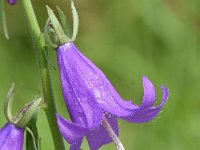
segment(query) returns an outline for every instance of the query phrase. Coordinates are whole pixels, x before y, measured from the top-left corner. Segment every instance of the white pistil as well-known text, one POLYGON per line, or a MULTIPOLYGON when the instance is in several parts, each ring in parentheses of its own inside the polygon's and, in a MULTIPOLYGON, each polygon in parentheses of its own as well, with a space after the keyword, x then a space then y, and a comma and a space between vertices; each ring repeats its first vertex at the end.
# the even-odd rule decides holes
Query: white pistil
POLYGON ((125 149, 122 144, 121 142, 113 130, 109 123, 104 115, 103 116, 102 124, 105 129, 107 133, 112 139, 116 146, 117 150, 125 150, 125 149))

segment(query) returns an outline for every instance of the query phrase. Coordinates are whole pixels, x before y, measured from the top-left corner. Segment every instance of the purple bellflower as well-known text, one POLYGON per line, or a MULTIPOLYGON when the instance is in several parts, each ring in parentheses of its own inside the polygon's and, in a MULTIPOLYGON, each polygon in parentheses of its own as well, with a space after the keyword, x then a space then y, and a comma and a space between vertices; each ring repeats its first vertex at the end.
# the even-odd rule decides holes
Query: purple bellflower
POLYGON ((7 0, 7 2, 11 5, 17 4, 16 3, 16 1, 18 0, 7 0))
POLYGON ((22 150, 23 146, 24 136, 24 129, 18 127, 13 124, 9 123, 7 123, 4 127, 0 129, 0 150, 22 150))
POLYGON ((142 102, 140 106, 134 104, 130 101, 126 101, 121 98, 112 85, 100 69, 81 53, 80 53, 72 41, 62 45, 57 48, 57 56, 61 82, 62 86, 62 90, 65 102, 69 112, 72 122, 66 120, 58 114, 57 116, 57 120, 60 131, 62 135, 65 139, 70 145, 70 150, 79 150, 82 142, 83 137, 86 136, 91 150, 96 150, 104 144, 106 144, 112 141, 111 137, 109 137, 102 124, 102 118, 105 117, 111 126, 116 135, 118 135, 118 129, 117 118, 119 118, 129 122, 138 123, 142 123, 147 122, 153 119, 160 111, 162 107, 168 99, 168 90, 165 86, 161 86, 162 94, 162 101, 158 106, 154 107, 156 96, 155 90, 153 85, 147 77, 143 76, 143 82, 144 94, 142 102))

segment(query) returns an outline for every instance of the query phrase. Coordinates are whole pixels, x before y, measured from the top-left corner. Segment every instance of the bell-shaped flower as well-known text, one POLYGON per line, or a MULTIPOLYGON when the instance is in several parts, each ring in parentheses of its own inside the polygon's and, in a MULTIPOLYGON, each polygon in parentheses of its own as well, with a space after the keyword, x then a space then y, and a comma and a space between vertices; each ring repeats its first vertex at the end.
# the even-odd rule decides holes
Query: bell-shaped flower
POLYGON ((62 90, 64 97, 65 102, 71 118, 72 122, 70 122, 61 117, 62 116, 57 115, 57 120, 60 131, 62 135, 71 145, 70 149, 79 150, 82 142, 82 138, 86 136, 91 150, 96 150, 104 144, 108 143, 112 141, 111 137, 109 137, 104 128, 102 124, 102 119, 104 115, 114 131, 117 136, 118 134, 118 129, 117 118, 119 118, 129 122, 138 123, 142 123, 147 122, 153 119, 160 111, 162 107, 165 103, 168 97, 168 90, 165 86, 161 86, 162 94, 162 98, 161 102, 158 106, 154 107, 156 96, 154 86, 148 78, 144 76, 142 77, 143 82, 144 94, 142 102, 140 106, 134 104, 130 101, 123 100, 116 91, 110 82, 98 67, 94 64, 87 58, 81 53, 80 53, 72 41, 62 45, 57 48, 57 59, 60 73, 60 77, 62 86, 62 90))
POLYGON ((11 5, 17 4, 16 3, 16 1, 18 0, 7 0, 7 2, 11 5))
POLYGON ((16 125, 9 123, 7 123, 4 127, 0 129, 0 150, 22 150, 23 146, 24 138, 24 129, 16 126, 16 125))

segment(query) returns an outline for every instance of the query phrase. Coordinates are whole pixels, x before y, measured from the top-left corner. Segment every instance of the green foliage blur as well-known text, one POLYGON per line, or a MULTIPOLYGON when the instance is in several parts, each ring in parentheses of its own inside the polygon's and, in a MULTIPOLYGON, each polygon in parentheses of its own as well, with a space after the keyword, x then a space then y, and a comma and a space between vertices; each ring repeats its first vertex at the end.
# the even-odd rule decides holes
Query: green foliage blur
MULTIPOLYGON (((142 124, 134 124, 119 120, 120 135, 119 137, 127 150, 197 150, 200 146, 200 58, 200 0, 128 0, 124 1, 120 0, 74 0, 76 6, 79 14, 80 23, 79 34, 75 42, 80 51, 95 63, 107 76, 124 99, 131 99, 135 104, 140 104, 143 94, 141 78, 145 74, 155 85, 157 92, 157 105, 161 99, 161 94, 160 85, 163 84, 169 88, 170 93, 169 100, 157 118, 148 123, 142 124)), ((13 108, 15 112, 36 95, 41 93, 41 86, 37 63, 33 45, 31 40, 20 0, 18 0, 17 5, 13 6, 6 5, 6 11, 7 21, 10 37, 9 41, 4 38, 2 27, 0 29, 0 111, 0 128, 6 123, 3 112, 3 102, 12 82, 23 85, 16 96, 13 108)), ((70 7, 66 0, 34 0, 33 5, 42 30, 48 15, 45 6, 47 4, 56 11, 55 6, 58 5, 63 9, 71 20, 70 7)), ((58 112, 69 119, 62 96, 57 65, 56 62, 56 51, 50 50, 50 61, 57 69, 51 69, 53 86, 58 112)), ((53 144, 49 128, 44 111, 40 111, 38 118, 38 123, 39 133, 42 139, 42 149, 53 150, 53 144)), ((102 150, 115 149, 114 143, 101 147, 102 150)), ((85 139, 82 145, 83 150, 89 149, 85 139)))

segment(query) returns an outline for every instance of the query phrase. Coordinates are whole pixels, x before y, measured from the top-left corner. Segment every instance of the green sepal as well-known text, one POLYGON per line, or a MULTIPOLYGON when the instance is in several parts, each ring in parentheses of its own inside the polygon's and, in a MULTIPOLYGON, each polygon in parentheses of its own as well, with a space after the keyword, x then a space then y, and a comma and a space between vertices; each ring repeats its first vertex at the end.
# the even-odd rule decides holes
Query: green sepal
POLYGON ((51 10, 49 6, 45 6, 47 7, 48 15, 50 19, 52 25, 56 35, 58 39, 59 45, 66 43, 70 41, 70 38, 66 36, 66 35, 63 29, 62 28, 61 24, 60 23, 54 13, 52 9, 51 10))
POLYGON ((72 38, 72 32, 69 21, 68 20, 66 16, 62 10, 57 6, 56 6, 60 20, 62 25, 63 29, 68 37, 71 38, 72 38))
POLYGON ((78 14, 74 4, 72 0, 71 1, 71 5, 73 20, 73 30, 72 39, 70 40, 75 41, 76 37, 77 37, 79 24, 78 14))
POLYGON ((16 93, 18 89, 15 85, 16 84, 12 83, 11 87, 8 92, 4 102, 4 114, 6 118, 9 122, 13 122, 12 108, 12 104, 13 102, 14 96, 16 93))
POLYGON ((50 23, 50 19, 48 16, 48 18, 45 25, 44 32, 44 38, 46 42, 48 45, 49 46, 54 49, 55 48, 57 47, 57 44, 53 43, 50 38, 49 35, 49 33, 52 33, 50 32, 54 33, 54 30, 49 28, 50 23))
POLYGON ((61 23, 59 21, 56 17, 53 11, 47 6, 46 5, 49 18, 48 19, 45 26, 45 30, 44 33, 47 44, 51 45, 49 46, 51 47, 55 47, 55 45, 57 46, 61 45, 70 41, 75 41, 76 37, 77 37, 79 24, 78 14, 76 9, 72 0, 71 1, 71 6, 73 21, 73 33, 71 30, 69 22, 67 19, 67 18, 61 9, 57 6, 57 9, 61 23), (55 36, 55 40, 54 38, 56 44, 55 44, 50 40, 49 33, 52 32, 52 29, 55 36), (49 27, 50 23, 53 27, 49 27))

